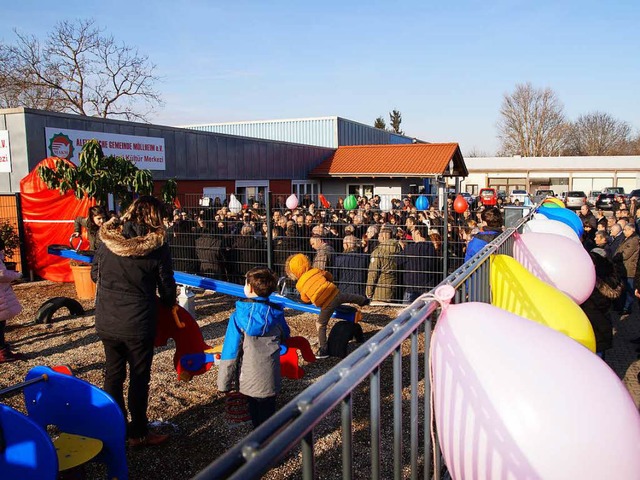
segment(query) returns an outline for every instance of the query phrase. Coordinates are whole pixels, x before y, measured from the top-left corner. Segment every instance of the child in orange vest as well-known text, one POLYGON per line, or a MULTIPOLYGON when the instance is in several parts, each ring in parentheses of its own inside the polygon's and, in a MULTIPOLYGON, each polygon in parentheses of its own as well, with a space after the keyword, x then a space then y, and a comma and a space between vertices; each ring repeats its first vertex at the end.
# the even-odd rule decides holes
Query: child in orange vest
POLYGON ((312 267, 309 258, 303 254, 295 254, 287 258, 285 265, 285 272, 290 279, 297 281, 296 289, 300 292, 302 302, 310 302, 321 309, 316 324, 319 346, 316 356, 317 359, 328 358, 327 347, 327 327, 329 320, 337 307, 345 303, 354 303, 360 306, 369 305, 370 299, 361 295, 341 293, 333 282, 333 277, 329 272, 312 267))

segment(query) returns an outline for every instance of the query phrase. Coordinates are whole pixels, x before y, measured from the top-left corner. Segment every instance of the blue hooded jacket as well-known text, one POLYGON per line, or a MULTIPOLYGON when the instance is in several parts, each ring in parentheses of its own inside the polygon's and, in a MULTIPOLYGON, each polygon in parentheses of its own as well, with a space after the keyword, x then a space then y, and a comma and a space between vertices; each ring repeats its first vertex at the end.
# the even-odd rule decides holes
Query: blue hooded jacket
POLYGON ((278 306, 270 303, 266 298, 260 297, 236 301, 236 309, 229 319, 220 361, 217 382, 219 391, 228 391, 236 387, 245 395, 257 398, 265 398, 275 395, 280 389, 280 343, 290 336, 290 331, 285 319, 283 310, 278 306))

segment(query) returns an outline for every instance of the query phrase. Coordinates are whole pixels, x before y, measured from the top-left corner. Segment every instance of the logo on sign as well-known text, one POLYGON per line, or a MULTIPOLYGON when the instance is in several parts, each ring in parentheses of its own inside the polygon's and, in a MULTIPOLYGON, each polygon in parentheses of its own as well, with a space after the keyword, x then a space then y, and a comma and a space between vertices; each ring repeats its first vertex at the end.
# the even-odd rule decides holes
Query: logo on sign
POLYGON ((73 144, 70 138, 66 135, 62 133, 58 133, 53 135, 50 139, 49 144, 49 149, 51 156, 69 160, 73 157, 73 144))

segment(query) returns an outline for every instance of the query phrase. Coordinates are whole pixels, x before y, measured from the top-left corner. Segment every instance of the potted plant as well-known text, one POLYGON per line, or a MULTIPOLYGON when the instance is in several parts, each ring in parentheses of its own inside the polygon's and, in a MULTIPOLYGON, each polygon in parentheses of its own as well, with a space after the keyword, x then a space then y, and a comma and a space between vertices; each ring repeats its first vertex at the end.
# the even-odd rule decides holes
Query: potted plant
MULTIPOLYGON (((115 203, 119 206, 121 210, 126 208, 133 200, 135 194, 146 195, 152 194, 154 186, 153 178, 149 170, 141 170, 135 164, 123 157, 105 156, 99 142, 94 139, 85 143, 79 156, 80 164, 76 166, 63 160, 56 161, 54 169, 42 165, 39 169, 39 176, 49 188, 59 190, 63 195, 71 189, 77 198, 90 197, 95 199, 98 205, 107 206, 109 194, 113 195, 115 203)), ((72 262, 71 267, 79 299, 95 298, 95 286, 90 278, 90 265, 80 262, 72 262)), ((174 200, 177 192, 177 184, 174 179, 170 179, 163 185, 162 196, 164 201, 171 204, 174 200)))
MULTIPOLYGON (((7 219, 0 219, 0 239, 4 240, 5 248, 5 260, 12 259, 14 252, 20 247, 20 239, 14 224, 7 219)), ((10 261, 5 261, 6 267, 11 270, 15 270, 16 266, 16 262, 10 261)))

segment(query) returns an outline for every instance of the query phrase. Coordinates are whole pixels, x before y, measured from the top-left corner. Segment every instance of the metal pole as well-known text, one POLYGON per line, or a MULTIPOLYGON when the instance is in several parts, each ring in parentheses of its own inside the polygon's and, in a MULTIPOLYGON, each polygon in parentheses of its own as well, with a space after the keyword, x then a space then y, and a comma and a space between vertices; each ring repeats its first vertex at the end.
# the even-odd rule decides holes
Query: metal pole
POLYGON ((11 386, 4 389, 0 390, 0 398, 4 397, 9 396, 20 391, 26 387, 33 384, 48 380, 48 375, 44 374, 34 378, 11 386))
POLYGON ((445 179, 443 188, 444 192, 443 196, 444 202, 443 212, 444 220, 443 249, 443 279, 448 276, 448 257, 449 253, 448 248, 448 199, 447 184, 445 179))
POLYGON ((371 436, 371 480, 380 480, 380 394, 380 369, 378 365, 370 375, 370 414, 371 436))
POLYGON ((352 397, 350 394, 343 399, 341 411, 342 415, 342 476, 343 480, 351 480, 353 477, 353 464, 352 445, 353 441, 352 436, 352 397))
POLYGON ((313 431, 311 431, 303 438, 301 447, 302 451, 303 475, 303 480, 313 480, 315 467, 314 465, 315 461, 314 457, 313 436, 313 431))
POLYGON ((394 400, 393 402, 394 408, 394 480, 401 480, 402 476, 402 354, 400 345, 393 353, 393 384, 394 400))
POLYGON ((418 413, 418 360, 418 329, 411 333, 410 375, 411 389, 410 412, 411 423, 410 426, 410 434, 411 452, 410 456, 411 476, 412 480, 418 480, 418 424, 419 420, 418 413))
POLYGON ((265 206, 266 212, 267 234, 267 266, 271 269, 273 269, 273 248, 272 225, 272 218, 270 196, 271 198, 271 193, 268 189, 265 192, 265 206))
POLYGON ((429 362, 430 354, 431 330, 432 324, 430 316, 424 323, 424 343, 425 341, 424 352, 425 377, 424 410, 425 425, 424 432, 424 480, 431 480, 431 461, 432 457, 431 430, 431 394, 430 371, 430 364, 429 362))

